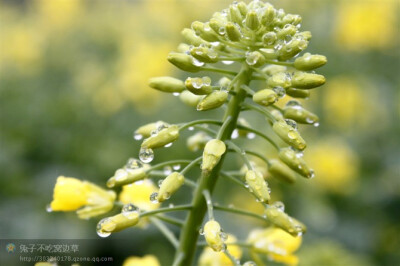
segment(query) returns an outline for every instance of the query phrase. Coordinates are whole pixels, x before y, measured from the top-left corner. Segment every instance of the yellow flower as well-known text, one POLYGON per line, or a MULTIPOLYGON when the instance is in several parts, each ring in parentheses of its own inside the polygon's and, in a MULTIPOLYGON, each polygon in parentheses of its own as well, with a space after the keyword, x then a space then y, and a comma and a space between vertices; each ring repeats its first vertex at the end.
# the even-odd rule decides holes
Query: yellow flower
POLYGON ((294 252, 300 247, 302 240, 301 236, 294 237, 283 230, 279 228, 273 227, 265 229, 256 229, 250 232, 247 242, 253 245, 252 250, 258 253, 262 253, 268 255, 268 257, 274 261, 286 264, 287 265, 298 265, 298 260, 297 256, 292 254, 294 252))
POLYGON ((123 262, 123 266, 160 266, 160 264, 158 260, 155 256, 151 255, 147 255, 143 257, 139 257, 133 256, 129 257, 123 262))
POLYGON ((310 147, 306 154, 306 159, 314 168, 317 177, 315 181, 320 187, 336 193, 347 193, 352 191, 357 185, 356 181, 359 174, 359 161, 357 156, 349 146, 343 141, 339 139, 330 139, 328 138, 310 147))
POLYGON ((153 192, 157 190, 157 188, 151 180, 145 179, 146 180, 136 182, 122 187, 122 191, 119 195, 119 199, 122 203, 126 204, 131 203, 137 206, 139 209, 147 211, 153 210, 159 208, 160 203, 152 203, 150 200, 150 196, 153 192))
POLYGON ((339 4, 338 9, 336 29, 334 32, 334 38, 340 46, 340 48, 346 48, 353 51, 361 51, 369 49, 384 49, 396 45, 396 39, 398 35, 398 29, 396 25, 396 18, 398 10, 398 1, 393 1, 371 0, 369 1, 343 1, 339 4))
POLYGON ((105 213, 111 210, 116 196, 114 192, 105 190, 92 183, 86 181, 82 181, 75 178, 69 177, 59 176, 54 189, 53 200, 50 205, 52 211, 69 211, 78 210, 77 213, 80 218, 85 219, 105 213))
MULTIPOLYGON (((233 265, 230 259, 222 252, 217 252, 213 251, 210 247, 206 247, 200 256, 199 261, 199 265, 202 266, 228 266, 233 265)), ((242 251, 239 247, 239 246, 234 245, 230 245, 230 243, 234 243, 237 241, 236 237, 228 233, 228 237, 226 242, 225 242, 227 245, 227 249, 232 256, 238 259, 240 259, 242 255, 242 251)))

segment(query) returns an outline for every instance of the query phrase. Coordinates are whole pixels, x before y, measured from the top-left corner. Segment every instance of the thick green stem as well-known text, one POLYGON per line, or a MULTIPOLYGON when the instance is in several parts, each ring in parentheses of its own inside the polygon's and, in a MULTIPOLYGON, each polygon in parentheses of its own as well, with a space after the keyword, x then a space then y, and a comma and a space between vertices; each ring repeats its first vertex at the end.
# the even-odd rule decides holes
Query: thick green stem
MULTIPOLYGON (((209 173, 203 172, 199 179, 197 188, 194 193, 192 201, 192 208, 186 219, 184 226, 181 233, 179 246, 176 253, 174 265, 187 266, 192 265, 196 249, 196 245, 199 234, 199 230, 202 224, 207 208, 206 202, 203 195, 203 190, 208 190, 212 194, 224 160, 225 155, 223 155, 218 165, 209 173)), ((223 121, 230 119, 229 123, 224 127, 221 128, 218 135, 222 141, 229 140, 233 131, 236 127, 238 119, 242 104, 246 97, 246 91, 241 88, 242 85, 249 85, 252 70, 247 67, 247 65, 243 65, 243 67, 235 80, 234 90, 237 94, 232 96, 227 109, 223 117, 223 121)))

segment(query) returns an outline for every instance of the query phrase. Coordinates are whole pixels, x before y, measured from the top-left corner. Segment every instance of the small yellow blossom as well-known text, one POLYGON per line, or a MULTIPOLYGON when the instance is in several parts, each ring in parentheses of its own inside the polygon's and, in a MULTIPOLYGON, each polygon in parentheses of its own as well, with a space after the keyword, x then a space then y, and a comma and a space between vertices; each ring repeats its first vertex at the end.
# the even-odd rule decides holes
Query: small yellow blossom
MULTIPOLYGON (((225 254, 221 252, 217 252, 213 251, 210 247, 206 247, 200 256, 199 261, 199 266, 229 266, 234 264, 231 261, 225 254)), ((242 251, 239 246, 233 245, 231 245, 231 243, 235 243, 237 241, 236 237, 228 233, 228 237, 226 242, 227 246, 227 249, 230 254, 237 259, 240 259, 242 255, 242 251)))
POLYGON ((359 173, 359 161, 357 156, 354 152, 343 140, 329 138, 311 146, 306 155, 306 158, 309 164, 313 166, 318 177, 314 181, 321 187, 334 193, 347 193, 353 191, 357 184, 357 180, 359 173))
POLYGON ((159 266, 161 265, 158 260, 154 255, 147 255, 143 257, 131 256, 124 260, 123 265, 124 266, 159 266))
POLYGON ((70 177, 59 176, 54 189, 53 200, 50 205, 52 211, 69 211, 78 210, 77 213, 80 218, 88 218, 105 213, 111 210, 116 196, 114 192, 105 190, 89 182, 70 177))
POLYGON ((254 252, 265 254, 274 261, 286 264, 287 265, 298 265, 298 259, 296 255, 292 254, 300 247, 302 240, 301 236, 295 237, 292 236, 280 228, 272 227, 265 229, 256 229, 250 232, 247 242, 252 244, 252 248, 254 252))
POLYGON ((153 210, 159 208, 160 203, 152 203, 150 200, 150 196, 157 188, 151 180, 145 179, 146 180, 136 182, 129 185, 122 186, 122 190, 119 195, 119 199, 122 203, 126 204, 131 203, 138 207, 139 209, 147 211, 153 210))

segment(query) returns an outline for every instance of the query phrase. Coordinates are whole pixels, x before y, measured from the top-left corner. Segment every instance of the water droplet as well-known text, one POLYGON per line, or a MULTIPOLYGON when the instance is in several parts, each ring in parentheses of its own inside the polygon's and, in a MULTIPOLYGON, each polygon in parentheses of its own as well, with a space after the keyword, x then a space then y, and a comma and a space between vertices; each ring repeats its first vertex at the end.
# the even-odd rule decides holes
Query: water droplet
MULTIPOLYGON (((137 185, 142 185, 144 182, 144 180, 137 180, 139 181, 135 181, 134 184, 137 185)), ((125 185, 128 186, 132 186, 132 184, 127 184, 129 185, 125 185)))
POLYGON ((157 192, 153 192, 150 196, 150 201, 154 204, 155 204, 159 203, 158 199, 156 198, 158 198, 158 194, 157 192))
MULTIPOLYGON (((108 218, 103 218, 105 219, 100 220, 96 227, 97 234, 101 237, 105 238, 111 235, 111 232, 109 231, 104 231, 103 228, 102 228, 104 224, 107 224, 109 228, 110 219, 108 218)), ((114 223, 114 229, 116 225, 114 223)), ((110 228, 111 229, 112 227, 112 223, 110 228)))
POLYGON ((188 129, 189 131, 193 131, 194 129, 193 125, 192 127, 191 125, 188 129))
POLYGON ((206 234, 205 233, 203 228, 200 228, 199 230, 199 234, 202 235, 206 234))
POLYGON ((239 136, 238 130, 236 129, 232 132, 231 137, 231 139, 237 139, 239 136))
POLYGON ((168 206, 169 208, 173 208, 174 206, 173 202, 172 204, 171 202, 168 206))
POLYGON ((316 122, 312 125, 315 127, 319 127, 320 124, 317 122, 316 122))
POLYGON ((290 107, 295 108, 302 107, 301 103, 299 101, 295 100, 291 100, 287 102, 285 106, 286 107, 290 107))
POLYGON ((296 154, 297 159, 298 158, 302 158, 304 154, 302 151, 297 151, 296 154))
POLYGON ((221 35, 225 35, 226 31, 225 27, 221 27, 218 29, 218 33, 221 35))
POLYGON ((173 144, 173 142, 169 143, 163 146, 166 148, 168 148, 172 146, 173 144))
POLYGON ((252 132, 250 132, 246 134, 246 138, 249 139, 254 139, 256 136, 256 134, 252 132))
POLYGON ((274 86, 273 90, 278 96, 279 98, 283 98, 286 94, 286 92, 284 88, 279 86, 275 87, 274 86))
POLYGON ((292 40, 292 36, 290 35, 286 35, 284 39, 284 43, 287 44, 289 44, 292 40))
POLYGON ((171 194, 167 192, 166 191, 163 195, 163 198, 167 200, 171 197, 171 194))
POLYGON ((164 180, 165 179, 160 179, 158 182, 158 186, 161 187, 164 180))
POLYGON ((46 212, 50 213, 51 212, 54 210, 52 209, 50 204, 49 204, 47 205, 46 206, 46 212))
POLYGON ((288 137, 291 139, 295 139, 299 136, 298 135, 294 130, 290 131, 289 130, 288 137))
POLYGON ((285 119, 286 124, 287 124, 292 127, 292 128, 296 130, 297 128, 297 124, 294 120, 290 119, 285 119))
POLYGON ((243 185, 247 188, 249 188, 249 184, 247 183, 246 183, 243 185))
POLYGON ((180 93, 178 92, 173 92, 173 96, 177 96, 176 97, 180 95, 180 93))
POLYGON ((158 132, 158 130, 153 130, 154 131, 151 131, 150 135, 152 136, 150 137, 154 137, 157 136, 158 132))
POLYGON ((129 158, 126 164, 126 168, 129 169, 135 169, 142 168, 143 166, 143 164, 138 160, 134 158, 129 158))
POLYGON ((165 166, 163 170, 163 173, 166 175, 168 175, 172 173, 172 169, 171 166, 165 166))
POLYGON ((251 261, 247 261, 242 265, 245 266, 257 266, 255 262, 251 261))
POLYGON ((246 63, 251 66, 256 64, 258 60, 258 56, 257 58, 256 54, 252 53, 248 53, 246 56, 246 63))
POLYGON ((315 177, 315 173, 314 170, 310 169, 310 174, 309 172, 308 178, 311 179, 315 177))
POLYGON ((122 207, 121 213, 125 216, 129 218, 129 216, 131 216, 133 212, 136 212, 140 209, 134 205, 130 203, 126 204, 122 207))
POLYGON ((200 89, 204 84, 203 85, 203 80, 200 78, 193 78, 192 80, 191 78, 192 84, 192 86, 196 89, 200 89))
POLYGON ((199 67, 203 66, 205 63, 200 61, 195 58, 192 58, 192 64, 199 67))
POLYGON ((114 179, 113 177, 109 179, 106 184, 107 186, 107 187, 111 188, 115 186, 116 182, 115 177, 114 179))
POLYGON ((141 140, 143 137, 144 136, 140 134, 135 132, 133 138, 136 140, 141 140))
POLYGON ((280 201, 277 201, 275 202, 271 205, 280 211, 284 212, 285 208, 285 207, 284 203, 280 201))
POLYGON ((206 76, 202 78, 202 81, 204 85, 209 86, 211 85, 211 78, 207 76, 206 76))
POLYGON ((267 32, 269 33, 264 34, 262 38, 263 38, 263 42, 267 45, 271 45, 274 44, 277 38, 276 33, 272 32, 267 32))
POLYGON ((231 61, 225 60, 221 62, 226 65, 230 65, 234 63, 234 61, 231 61))
POLYGON ((223 233, 221 230, 220 235, 221 240, 225 242, 228 238, 228 234, 224 232, 223 233))
POLYGON ((141 148, 139 153, 139 157, 142 162, 145 163, 150 163, 154 158, 154 153, 152 149, 142 148, 141 148))
POLYGON ((179 164, 175 164, 177 165, 173 165, 173 170, 178 171, 181 167, 181 165, 179 164))

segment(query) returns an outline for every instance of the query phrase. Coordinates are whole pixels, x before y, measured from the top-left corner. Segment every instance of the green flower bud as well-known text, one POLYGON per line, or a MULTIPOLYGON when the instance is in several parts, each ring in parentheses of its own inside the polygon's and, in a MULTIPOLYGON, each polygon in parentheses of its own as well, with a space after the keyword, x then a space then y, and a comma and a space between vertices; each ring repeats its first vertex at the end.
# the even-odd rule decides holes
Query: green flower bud
POLYGON ((325 56, 321 55, 312 55, 309 53, 307 53, 302 56, 296 59, 294 63, 294 67, 299 70, 307 71, 316 69, 326 64, 327 63, 327 59, 325 56))
POLYGON ((106 185, 110 188, 117 186, 121 186, 127 184, 128 184, 144 179, 148 177, 146 170, 147 170, 147 167, 141 167, 143 168, 131 169, 127 169, 121 168, 117 170, 116 171, 114 175, 107 181, 106 185))
POLYGON ((138 223, 140 219, 140 215, 138 211, 134 210, 135 211, 129 211, 118 214, 114 216, 105 218, 100 221, 97 226, 97 231, 100 236, 107 236, 112 233, 118 232, 127 228, 134 226, 138 223))
POLYGON ((220 140, 216 139, 211 139, 213 140, 208 141, 204 149, 203 154, 203 159, 201 167, 202 170, 208 172, 212 171, 213 168, 218 164, 220 160, 222 155, 226 152, 226 146, 224 142, 220 140))
POLYGON ((156 198, 158 202, 162 202, 169 199, 172 194, 173 194, 183 185, 184 181, 184 176, 181 174, 177 172, 173 172, 164 179, 161 184, 160 189, 158 193, 156 198))
POLYGON ((138 128, 135 132, 135 137, 137 134, 138 138, 138 139, 145 138, 149 137, 153 131, 158 129, 161 126, 169 126, 169 124, 165 122, 161 121, 157 121, 157 122, 144 125, 138 128))
POLYGON ((199 37, 208 42, 214 42, 219 41, 219 38, 217 34, 213 32, 209 24, 207 23, 203 23, 198 21, 194 21, 191 26, 192 28, 199 37))
POLYGON ((293 40, 286 44, 281 47, 278 52, 278 59, 282 61, 285 61, 295 56, 305 49, 306 49, 308 44, 307 41, 299 39, 295 39, 295 37, 293 40))
POLYGON ((199 132, 195 134, 187 139, 187 146, 190 151, 194 152, 205 148, 206 143, 212 138, 203 132, 199 132))
POLYGON ((193 107, 197 107, 198 103, 203 99, 203 96, 199 96, 194 94, 187 90, 184 90, 179 96, 180 100, 187 105, 193 107))
POLYGON ((284 230, 290 234, 294 236, 299 236, 306 232, 306 228, 304 224, 294 218, 291 217, 287 214, 280 208, 277 207, 272 204, 266 208, 265 213, 268 220, 276 226, 284 230))
POLYGON ((213 90, 211 86, 211 80, 209 77, 197 78, 192 78, 190 77, 185 80, 185 85, 188 90, 194 94, 199 95, 203 95, 210 94, 213 90))
POLYGON ((230 86, 231 82, 231 80, 230 79, 226 77, 222 77, 218 82, 219 86, 222 88, 226 89, 230 86))
POLYGON ((276 102, 279 98, 277 94, 273 90, 269 89, 264 89, 257 92, 253 95, 253 101, 259 104, 264 106, 268 106, 276 102))
POLYGON ((269 87, 279 87, 288 88, 292 85, 291 83, 291 79, 290 74, 284 72, 280 72, 273 75, 268 79, 267 83, 269 87))
POLYGON ((276 178, 282 181, 289 183, 294 183, 296 180, 296 176, 295 174, 288 166, 277 160, 270 160, 270 164, 268 170, 271 175, 276 178))
POLYGON ((179 135, 179 128, 177 125, 173 125, 163 129, 156 134, 145 139, 142 144, 141 147, 145 149, 151 149, 163 147, 167 144, 168 144, 178 139, 179 135))
POLYGON ((292 97, 297 98, 308 98, 310 95, 310 91, 306 90, 304 90, 293 88, 289 88, 287 89, 286 90, 286 94, 292 97))
POLYGON ((264 203, 268 203, 270 199, 269 189, 267 183, 264 179, 262 175, 259 173, 251 170, 247 172, 245 176, 246 183, 247 183, 251 192, 256 196, 259 201, 264 203))
POLYGON ((191 55, 202 62, 207 63, 214 63, 218 61, 218 53, 212 49, 210 49, 206 47, 195 47, 190 50, 191 55))
POLYGON ((262 73, 263 72, 268 75, 272 76, 273 75, 282 72, 284 72, 288 69, 284 66, 276 65, 270 64, 272 65, 268 65, 262 69, 262 73))
POLYGON ((238 8, 242 16, 246 16, 246 15, 248 11, 248 9, 246 3, 242 2, 239 2, 237 5, 238 8))
POLYGON ((276 41, 277 40, 277 36, 275 32, 271 32, 271 31, 266 33, 262 36, 262 40, 265 45, 269 45, 269 46, 273 45, 276 41))
POLYGON ((295 26, 290 24, 286 24, 282 29, 277 32, 277 37, 280 39, 284 39, 288 36, 293 36, 297 31, 297 27, 295 26))
POLYGON ((309 41, 312 37, 312 35, 310 31, 303 31, 305 32, 301 32, 295 35, 301 36, 304 40, 309 41))
POLYGON ((187 42, 195 46, 199 46, 203 44, 207 44, 209 43, 205 41, 195 34, 195 33, 192 29, 186 28, 184 29, 183 29, 181 33, 187 42))
POLYGON ((169 77, 154 77, 149 80, 149 85, 150 87, 161 91, 171 93, 176 92, 181 93, 185 88, 184 82, 180 80, 175 78, 169 77))
POLYGON ((242 35, 239 29, 234 23, 230 22, 228 22, 225 27, 228 38, 232 41, 239 41, 241 39, 242 35))
POLYGON ((214 31, 216 33, 219 35, 223 36, 225 33, 225 26, 226 22, 220 19, 215 18, 211 18, 209 24, 210 26, 214 31))
POLYGON ((302 124, 311 124, 318 125, 318 123, 319 119, 317 115, 307 110, 300 106, 289 106, 284 108, 283 114, 285 118, 294 120, 295 121, 302 124))
POLYGON ((246 16, 245 23, 247 27, 248 28, 254 31, 255 31, 259 28, 260 24, 260 22, 258 18, 257 13, 254 11, 249 11, 246 16))
POLYGON ((177 51, 180 53, 187 53, 190 49, 190 45, 185 43, 180 43, 177 48, 177 51))
POLYGON ((246 55, 246 63, 250 66, 255 67, 259 67, 265 64, 265 60, 264 56, 260 52, 256 51, 252 52, 248 52, 246 55))
POLYGON ((287 165, 296 172, 303 176, 307 178, 313 178, 314 176, 314 171, 310 168, 308 167, 306 163, 302 157, 297 155, 297 153, 293 150, 289 148, 282 148, 279 153, 279 158, 287 165))
POLYGON ((301 72, 297 72, 293 75, 292 79, 292 83, 293 87, 300 89, 310 89, 321 86, 325 83, 325 77, 321 75, 317 74, 301 72))
POLYGON ((214 220, 209 220, 204 226, 204 235, 207 243, 209 247, 211 247, 214 251, 219 252, 224 250, 225 249, 225 245, 223 239, 220 234, 222 234, 220 224, 214 220))
POLYGON ((241 13, 240 12, 239 7, 238 9, 237 5, 230 5, 229 10, 230 20, 235 23, 236 23, 241 26, 242 26, 242 24, 243 18, 241 13))
POLYGON ((167 60, 178 68, 184 71, 191 72, 197 72, 201 70, 201 67, 195 65, 193 59, 195 59, 191 56, 183 53, 181 53, 172 52, 168 54, 167 60))
POLYGON ((304 140, 296 129, 286 123, 285 121, 280 120, 273 123, 273 129, 276 134, 284 141, 295 148, 299 150, 303 150, 306 148, 306 144, 304 140))
POLYGON ((260 50, 259 48, 259 52, 266 58, 264 59, 271 59, 269 60, 277 59, 278 55, 276 51, 274 50, 276 49, 265 48, 261 48, 260 50))
POLYGON ((221 106, 225 103, 228 98, 228 92, 226 91, 214 91, 201 100, 197 106, 197 110, 200 111, 204 111, 217 108, 221 106))
POLYGON ((272 26, 275 16, 276 11, 275 10, 272 5, 268 4, 267 3, 265 10, 264 8, 264 12, 262 15, 261 23, 268 28, 272 28, 272 26))

